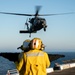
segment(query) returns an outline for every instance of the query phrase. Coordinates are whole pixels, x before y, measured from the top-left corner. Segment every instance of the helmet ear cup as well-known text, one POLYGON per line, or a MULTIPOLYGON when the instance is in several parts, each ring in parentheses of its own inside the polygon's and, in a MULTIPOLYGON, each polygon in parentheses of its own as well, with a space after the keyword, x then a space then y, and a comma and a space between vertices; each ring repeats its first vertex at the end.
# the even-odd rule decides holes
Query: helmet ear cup
POLYGON ((42 42, 41 46, 41 50, 44 50, 45 48, 45 46, 42 42))

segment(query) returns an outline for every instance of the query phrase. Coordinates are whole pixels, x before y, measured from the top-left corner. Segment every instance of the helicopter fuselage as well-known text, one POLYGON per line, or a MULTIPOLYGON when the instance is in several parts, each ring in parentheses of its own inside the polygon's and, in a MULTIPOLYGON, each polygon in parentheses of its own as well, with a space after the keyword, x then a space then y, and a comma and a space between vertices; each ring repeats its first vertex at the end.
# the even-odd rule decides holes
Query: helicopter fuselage
POLYGON ((43 27, 45 30, 43 31, 47 31, 46 30, 46 26, 47 28, 46 21, 44 18, 40 18, 36 17, 36 18, 29 19, 31 20, 29 21, 31 24, 30 30, 31 32, 41 30, 43 27))

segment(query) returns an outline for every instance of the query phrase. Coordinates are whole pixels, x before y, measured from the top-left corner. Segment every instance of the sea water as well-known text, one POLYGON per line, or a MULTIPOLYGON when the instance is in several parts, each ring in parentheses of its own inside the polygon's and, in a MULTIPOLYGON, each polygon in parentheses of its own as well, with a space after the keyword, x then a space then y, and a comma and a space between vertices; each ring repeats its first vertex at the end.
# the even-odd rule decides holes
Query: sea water
POLYGON ((7 70, 14 69, 16 68, 14 62, 12 62, 5 58, 1 56, 0 57, 0 75, 6 75, 7 71, 7 70))
MULTIPOLYGON (((7 59, 1 56, 0 57, 0 75, 6 75, 7 70, 10 69, 15 69, 16 68, 14 62, 10 61, 7 59)), ((54 65, 54 63, 56 63, 63 64, 63 60, 68 60, 75 59, 75 52, 48 52, 48 54, 60 54, 65 55, 65 57, 57 59, 57 60, 51 62, 50 68, 51 67, 55 66, 54 65)))
POLYGON ((52 61, 50 67, 54 67, 55 62, 56 63, 63 64, 65 63, 63 61, 75 59, 75 52, 49 52, 49 54, 56 54, 65 55, 65 57, 60 58, 56 60, 52 61))

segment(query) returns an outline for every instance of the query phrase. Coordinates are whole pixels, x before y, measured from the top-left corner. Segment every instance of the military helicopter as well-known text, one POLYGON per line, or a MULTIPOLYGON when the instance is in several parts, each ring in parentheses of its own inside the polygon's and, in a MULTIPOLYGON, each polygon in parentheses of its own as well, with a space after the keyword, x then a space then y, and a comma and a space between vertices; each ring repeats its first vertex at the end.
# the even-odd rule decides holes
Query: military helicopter
POLYGON ((45 18, 38 17, 41 16, 48 16, 61 15, 70 14, 74 14, 75 12, 64 13, 54 14, 42 14, 40 15, 39 13, 41 6, 36 6, 36 10, 35 14, 25 14, 15 13, 1 12, 0 13, 3 14, 17 15, 24 16, 35 16, 33 18, 29 18, 29 21, 27 18, 25 25, 27 26, 27 30, 20 30, 20 33, 28 33, 30 34, 29 38, 30 36, 31 38, 31 33, 35 33, 43 28, 45 32, 47 27, 46 20, 45 18))

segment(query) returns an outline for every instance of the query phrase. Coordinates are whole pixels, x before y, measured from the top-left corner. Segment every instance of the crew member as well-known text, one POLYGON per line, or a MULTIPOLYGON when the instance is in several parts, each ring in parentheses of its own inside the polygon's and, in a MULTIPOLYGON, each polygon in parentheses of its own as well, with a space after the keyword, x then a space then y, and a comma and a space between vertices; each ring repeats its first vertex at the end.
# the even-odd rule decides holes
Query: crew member
POLYGON ((19 54, 18 58, 20 60, 23 55, 23 52, 26 52, 30 50, 29 46, 30 40, 28 39, 26 40, 22 43, 24 44, 19 47, 16 49, 21 49, 23 51, 19 54))
POLYGON ((30 39, 25 40, 23 43, 24 44, 19 47, 16 49, 20 49, 26 52, 27 50, 28 52, 29 47, 30 39))
POLYGON ((50 66, 50 62, 48 56, 49 55, 45 52, 41 50, 43 50, 42 47, 42 40, 41 42, 40 38, 35 38, 31 40, 30 45, 31 50, 27 51, 29 52, 23 53, 23 56, 19 63, 19 65, 17 67, 18 70, 20 71, 22 67, 24 67, 23 70, 22 74, 20 75, 46 75, 46 68, 50 66))
MULTIPOLYGON (((24 53, 30 50, 29 45, 30 44, 30 40, 28 39, 26 40, 22 43, 24 44, 19 47, 16 49, 21 49, 22 51, 18 56, 18 61, 15 62, 16 67, 17 66, 22 58, 23 57, 23 53, 24 53)), ((19 72, 20 75, 22 75, 24 72, 23 68, 24 70, 24 67, 22 67, 19 72)))

